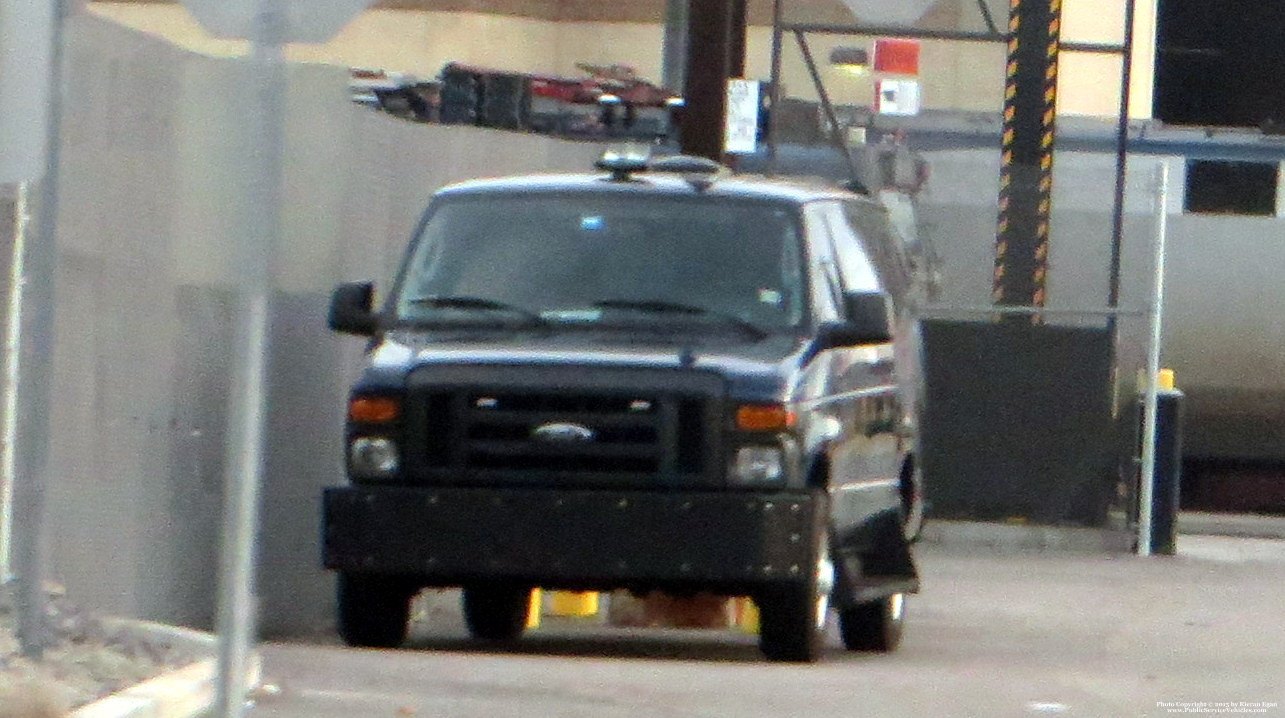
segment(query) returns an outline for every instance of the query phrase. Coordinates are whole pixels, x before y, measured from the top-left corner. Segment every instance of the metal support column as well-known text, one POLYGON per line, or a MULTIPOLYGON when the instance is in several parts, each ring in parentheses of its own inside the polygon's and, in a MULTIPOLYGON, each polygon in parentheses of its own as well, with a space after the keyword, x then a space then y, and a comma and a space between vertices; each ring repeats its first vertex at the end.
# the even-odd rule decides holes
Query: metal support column
POLYGON ((664 87, 673 92, 680 92, 685 85, 685 68, 688 46, 689 0, 667 0, 665 17, 662 58, 662 80, 664 87))
POLYGON ((1045 304, 1055 127, 1061 0, 1011 0, 1002 143, 1002 154, 993 291, 994 304, 1041 307, 1045 304))
POLYGON ((1136 8, 1135 0, 1125 0, 1124 38, 1121 65, 1121 82, 1119 107, 1117 119, 1116 174, 1113 201, 1111 252, 1107 306, 1115 309, 1119 304, 1121 263, 1124 216, 1124 202, 1126 186, 1129 115, 1129 108, 1131 95, 1132 65, 1136 8))
POLYGON ((832 143, 844 158, 851 179, 854 184, 860 184, 855 161, 835 111, 804 33, 800 31, 794 31, 795 37, 819 98, 827 122, 832 143))
POLYGON ((770 56, 770 84, 766 136, 768 167, 768 174, 775 174, 777 155, 777 136, 778 118, 777 109, 782 97, 781 79, 782 69, 783 34, 782 24, 783 18, 783 0, 773 0, 772 13, 772 32, 770 56))
POLYGON ((730 57, 729 78, 745 78, 746 67, 748 18, 747 5, 748 0, 731 0, 730 57))
POLYGON ((281 233, 281 199, 283 185, 287 80, 285 58, 287 19, 284 1, 258 0, 248 63, 253 83, 254 101, 246 110, 251 140, 245 190, 252 198, 248 219, 250 231, 241 239, 235 253, 239 278, 236 340, 240 351, 228 400, 228 438, 225 446, 224 503, 217 625, 219 642, 216 667, 214 717, 237 718, 245 714, 246 682, 258 633, 256 571, 261 492, 264 470, 268 359, 270 351, 269 325, 272 305, 272 264, 281 233))
POLYGON ((24 244, 22 291, 21 343, 17 377, 17 396, 15 418, 15 460, 13 565, 18 576, 18 636, 24 656, 40 660, 50 639, 45 613, 47 600, 43 587, 48 558, 48 529, 45 525, 51 423, 49 417, 55 325, 55 281, 57 274, 57 222, 60 191, 61 133, 63 110, 64 23, 68 6, 66 0, 54 0, 49 71, 48 145, 45 154, 47 166, 39 185, 35 233, 24 244))
POLYGON ((744 39, 733 40, 734 29, 744 30, 744 3, 740 0, 690 0, 688 32, 688 49, 680 139, 682 152, 722 161, 723 156, 726 110, 726 82, 737 68, 743 68, 743 56, 738 62, 732 58, 736 47, 744 48, 744 39), (739 9, 742 18, 738 21, 734 17, 739 9))

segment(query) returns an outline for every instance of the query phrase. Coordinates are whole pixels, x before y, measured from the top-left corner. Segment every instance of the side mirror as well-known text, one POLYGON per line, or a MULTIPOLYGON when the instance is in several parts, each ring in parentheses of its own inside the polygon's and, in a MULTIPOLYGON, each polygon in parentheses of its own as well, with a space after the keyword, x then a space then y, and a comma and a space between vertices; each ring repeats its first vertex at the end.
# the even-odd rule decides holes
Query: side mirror
POLYGON ((328 326, 333 331, 361 336, 373 336, 378 326, 377 317, 373 311, 373 301, 374 287, 372 282, 341 283, 333 292, 328 317, 328 326))
POLYGON ((818 342, 822 348, 846 347, 888 342, 892 340, 893 308, 890 296, 885 292, 847 292, 843 297, 848 320, 837 322, 828 322, 819 327, 818 342))

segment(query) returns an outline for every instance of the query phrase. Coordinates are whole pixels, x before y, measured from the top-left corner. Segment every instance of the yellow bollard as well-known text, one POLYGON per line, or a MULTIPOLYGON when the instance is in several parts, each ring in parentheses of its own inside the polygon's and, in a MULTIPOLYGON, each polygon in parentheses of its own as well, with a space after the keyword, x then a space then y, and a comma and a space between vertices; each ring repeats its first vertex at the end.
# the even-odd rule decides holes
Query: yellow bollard
POLYGON ((548 613, 552 616, 571 617, 585 617, 597 615, 599 608, 599 592, 591 592, 553 591, 550 608, 548 613))
POLYGON ((539 628, 542 609, 543 597, 541 588, 536 587, 531 592, 526 624, 526 628, 531 629, 539 628))
MULTIPOLYGON (((1173 369, 1165 368, 1158 369, 1156 380, 1157 388, 1161 390, 1171 390, 1175 388, 1175 373, 1173 369)), ((1140 392, 1145 391, 1146 385, 1146 372, 1144 368, 1137 371, 1137 384, 1140 392)))
POLYGON ((1173 390, 1175 387, 1175 374, 1173 369, 1160 369, 1158 374, 1157 381, 1158 388, 1162 390, 1173 390))
POLYGON ((746 633, 755 634, 759 633, 759 612, 757 606, 750 597, 736 597, 734 601, 734 623, 737 629, 746 633))

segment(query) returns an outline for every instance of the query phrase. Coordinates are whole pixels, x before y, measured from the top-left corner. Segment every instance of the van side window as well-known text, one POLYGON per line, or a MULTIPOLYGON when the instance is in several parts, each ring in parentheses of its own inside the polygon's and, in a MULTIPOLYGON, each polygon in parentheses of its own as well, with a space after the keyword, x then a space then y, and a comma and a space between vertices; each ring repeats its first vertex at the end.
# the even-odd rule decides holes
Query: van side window
POLYGON ((877 291, 883 288, 886 282, 880 282, 882 271, 877 271, 868 254, 865 244, 846 219, 839 205, 837 203, 829 205, 826 218, 829 225, 831 238, 844 289, 848 291, 877 291))
POLYGON ((850 226, 878 268, 887 289, 900 300, 910 289, 912 271, 910 261, 892 229, 885 210, 881 207, 855 202, 844 202, 843 207, 843 217, 850 226))
POLYGON ((840 319, 842 315, 842 286, 830 236, 830 228, 825 215, 827 206, 820 203, 812 203, 804 207, 803 216, 808 251, 810 258, 809 282, 814 319, 818 322, 840 319))

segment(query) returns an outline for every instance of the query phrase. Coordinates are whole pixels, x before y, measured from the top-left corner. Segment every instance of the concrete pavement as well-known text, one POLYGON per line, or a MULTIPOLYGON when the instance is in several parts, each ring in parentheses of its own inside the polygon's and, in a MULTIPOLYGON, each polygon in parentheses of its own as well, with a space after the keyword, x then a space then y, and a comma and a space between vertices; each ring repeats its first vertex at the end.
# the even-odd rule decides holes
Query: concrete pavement
POLYGON ((331 645, 272 645, 264 648, 265 680, 272 690, 258 698, 250 718, 357 716, 736 716, 839 716, 1003 718, 1052 714, 1096 718, 1214 714, 1285 716, 1282 574, 1285 569, 1285 540, 1182 535, 1177 557, 1073 554, 1018 554, 930 544, 919 549, 925 592, 911 599, 905 645, 888 657, 845 653, 833 635, 825 662, 809 666, 769 664, 759 658, 753 636, 731 632, 628 631, 590 626, 539 629, 512 647, 481 646, 466 640, 457 614, 444 604, 417 628, 411 651, 354 651, 331 645))

